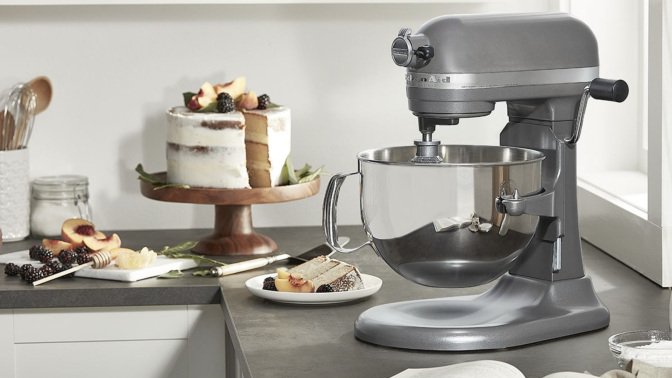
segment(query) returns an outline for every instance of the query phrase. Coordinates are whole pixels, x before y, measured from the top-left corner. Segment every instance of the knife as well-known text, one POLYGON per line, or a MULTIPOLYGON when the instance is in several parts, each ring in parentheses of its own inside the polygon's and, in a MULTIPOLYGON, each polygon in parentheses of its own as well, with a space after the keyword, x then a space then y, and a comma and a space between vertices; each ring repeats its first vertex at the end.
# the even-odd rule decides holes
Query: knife
MULTIPOLYGON (((305 262, 311 259, 322 255, 331 256, 335 251, 327 243, 323 243, 297 256, 293 257, 288 254, 283 254, 274 256, 258 258, 236 263, 229 264, 224 266, 212 267, 209 272, 211 276, 219 277, 262 267, 278 261, 287 260, 291 263, 298 264, 305 262)), ((340 237, 339 240, 340 245, 346 245, 349 241, 349 237, 340 237)))
MULTIPOLYGON (((324 255, 328 257, 332 255, 336 250, 332 249, 326 242, 305 252, 297 256, 287 258, 290 264, 300 264, 310 260, 316 257, 324 255)), ((351 239, 348 237, 339 237, 338 241, 341 246, 345 246, 351 239)))

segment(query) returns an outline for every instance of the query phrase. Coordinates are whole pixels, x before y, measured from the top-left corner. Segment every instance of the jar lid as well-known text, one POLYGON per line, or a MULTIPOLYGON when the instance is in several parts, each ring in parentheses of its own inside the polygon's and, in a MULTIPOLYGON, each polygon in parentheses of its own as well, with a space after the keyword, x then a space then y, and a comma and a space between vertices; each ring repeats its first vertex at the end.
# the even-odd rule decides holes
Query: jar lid
POLYGON ((71 190, 74 188, 86 188, 88 185, 88 177, 79 175, 59 175, 55 176, 46 176, 37 178, 32 181, 32 185, 34 189, 46 191, 54 191, 71 190))

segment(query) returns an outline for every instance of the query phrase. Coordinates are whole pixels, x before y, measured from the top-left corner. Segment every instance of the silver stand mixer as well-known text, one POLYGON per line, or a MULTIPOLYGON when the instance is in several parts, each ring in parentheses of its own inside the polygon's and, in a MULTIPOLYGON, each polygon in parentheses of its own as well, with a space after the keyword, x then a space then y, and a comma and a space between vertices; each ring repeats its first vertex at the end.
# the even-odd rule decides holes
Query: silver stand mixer
MULTIPOLYGON (((363 193, 362 217, 370 246, 398 273, 422 285, 445 287, 474 286, 500 277, 494 286, 481 295, 409 301, 380 305, 363 312, 355 322, 355 336, 360 340, 389 347, 447 351, 492 349, 518 346, 604 328, 609 324, 609 313, 596 296, 590 278, 584 275, 577 215, 576 150, 588 97, 621 103, 628 96, 628 86, 623 80, 598 79, 598 50, 594 35, 585 24, 565 14, 443 16, 428 21, 415 33, 402 28, 392 45, 392 58, 396 64, 407 68, 406 79, 409 108, 418 118, 422 138, 409 147, 364 152, 359 155, 359 173, 363 190, 376 178, 368 169, 369 164, 402 165, 415 171, 453 164, 452 170, 475 167, 471 180, 479 183, 479 170, 505 160, 505 167, 485 174, 493 194, 485 197, 475 194, 468 198, 477 213, 479 206, 493 206, 472 217, 451 217, 446 232, 434 224, 436 230, 409 233, 392 239, 379 230, 380 221, 374 219, 388 193, 378 194, 373 206, 363 193), (506 102, 509 120, 500 135, 501 151, 494 160, 486 156, 491 152, 466 146, 443 146, 431 137, 438 125, 458 125, 460 118, 488 116, 499 101, 506 102), (490 268, 497 276, 480 277, 477 271, 488 256, 509 247, 503 255, 491 258, 488 262, 504 267, 502 272, 490 268), (526 154, 521 160, 538 162, 539 170, 513 173, 520 165, 512 153, 526 154), (509 182, 525 180, 538 175, 538 187, 521 188, 509 182), (465 231, 475 225, 488 224, 488 245, 482 242, 487 234, 465 231), (515 228, 530 237, 505 247, 515 228), (417 271, 404 270, 408 261, 427 263, 417 271), (454 255, 458 249, 466 250, 458 257, 454 255)), ((347 175, 335 175, 330 182, 325 199, 323 221, 327 241, 340 252, 352 252, 338 245, 335 209, 340 186, 347 175)), ((424 201, 443 201, 432 196, 424 201)))

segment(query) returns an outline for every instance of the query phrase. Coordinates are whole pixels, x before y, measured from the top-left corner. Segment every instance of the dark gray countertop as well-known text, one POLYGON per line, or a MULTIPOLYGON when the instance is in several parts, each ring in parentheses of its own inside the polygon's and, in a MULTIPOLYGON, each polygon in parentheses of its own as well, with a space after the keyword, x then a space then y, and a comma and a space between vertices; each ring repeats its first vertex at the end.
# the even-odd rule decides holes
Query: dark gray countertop
MULTIPOLYGON (((0 274, 0 308, 27 308, 196 304, 222 303, 234 346, 241 357, 241 368, 248 377, 284 376, 291 372, 291 377, 389 377, 407 368, 429 367, 482 359, 495 359, 513 364, 530 377, 539 377, 556 371, 589 371, 597 375, 616 367, 615 362, 608 351, 607 338, 614 333, 630 330, 668 327, 668 292, 590 245, 584 243, 584 263, 599 296, 611 312, 611 324, 605 329, 589 333, 512 349, 481 352, 425 352, 400 350, 376 346, 357 341, 353 335, 353 324, 359 313, 375 305, 402 300, 471 294, 483 291, 484 287, 457 289, 436 289, 419 286, 398 276, 368 248, 349 255, 338 255, 341 259, 357 264, 363 272, 378 276, 384 280, 382 289, 370 298, 346 304, 327 306, 300 306, 275 303, 252 296, 244 287, 245 279, 274 270, 274 266, 219 279, 186 276, 180 279, 149 279, 133 283, 128 283, 81 278, 61 279, 35 288, 17 279, 0 274)), ((208 230, 161 230, 157 231, 118 231, 125 245, 134 248, 145 246, 156 248, 198 238, 208 230)), ((323 242, 322 231, 317 227, 259 229, 278 243, 282 252, 297 254, 323 242)), ((2 246, 2 253, 26 249, 36 240, 19 241, 2 246)), ((359 227, 342 227, 341 232, 353 238, 352 244, 363 239, 359 227)), ((240 259, 228 258, 222 260, 233 261, 240 259)))
MULTIPOLYGON (((114 306, 163 305, 202 304, 216 304, 221 302, 219 282, 217 278, 195 277, 188 274, 179 279, 161 279, 153 278, 131 283, 82 278, 62 278, 37 287, 28 284, 16 277, 7 277, 3 270, 0 274, 0 309, 17 308, 91 307, 114 306)), ((138 249, 144 246, 159 249, 166 245, 173 245, 189 240, 196 240, 208 234, 210 230, 153 230, 151 231, 116 231, 121 237, 123 246, 138 249)), ((301 252, 303 246, 313 246, 322 241, 322 235, 317 228, 307 230, 289 227, 259 230, 275 239, 282 248, 292 254, 292 247, 301 252)), ((1 253, 8 253, 27 249, 41 240, 28 239, 18 242, 4 243, 1 253)), ((219 258, 221 261, 232 262, 247 258, 219 258)))
MULTIPOLYGON (((558 371, 587 371, 599 375, 617 366, 608 349, 607 340, 610 335, 623 331, 655 328, 668 329, 668 304, 670 293, 588 244, 583 242, 585 271, 592 279, 599 296, 611 312, 611 323, 607 328, 593 332, 511 349, 479 352, 430 352, 402 350, 372 345, 356 340, 353 334, 353 325, 358 315, 366 309, 380 304, 405 300, 480 293, 485 287, 458 289, 438 289, 419 286, 398 276, 369 247, 349 255, 338 255, 339 259, 356 264, 362 272, 375 275, 383 279, 383 288, 371 298, 346 304, 317 306, 308 306, 281 304, 252 296, 244 286, 245 280, 260 274, 273 272, 273 267, 221 278, 225 315, 242 370, 247 377, 291 376, 296 378, 307 377, 389 377, 407 368, 433 367, 474 360, 493 359, 507 362, 519 368, 528 377, 538 377, 558 371)), ((347 235, 353 228, 345 228, 341 233, 347 235)), ((353 244, 360 239, 353 237, 353 244)))

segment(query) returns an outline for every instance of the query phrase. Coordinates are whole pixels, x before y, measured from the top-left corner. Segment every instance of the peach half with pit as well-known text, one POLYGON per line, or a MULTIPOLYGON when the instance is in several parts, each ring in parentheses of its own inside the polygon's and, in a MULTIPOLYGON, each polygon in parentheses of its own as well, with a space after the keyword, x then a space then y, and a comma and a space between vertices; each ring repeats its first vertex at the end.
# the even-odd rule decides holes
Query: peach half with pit
POLYGON ((71 250, 73 247, 73 245, 67 242, 61 240, 53 239, 42 239, 42 246, 46 248, 52 252, 53 256, 57 256, 64 250, 71 250))
POLYGON ((95 252, 103 250, 109 250, 121 247, 121 241, 119 236, 115 233, 110 236, 105 238, 98 238, 94 236, 88 236, 83 239, 83 245, 86 246, 90 250, 95 252))
POLYGON ((84 219, 78 218, 73 218, 65 221, 62 226, 61 231, 61 235, 62 239, 76 247, 82 246, 84 238, 89 237, 94 237, 98 239, 102 239, 106 238, 106 235, 96 230, 94 224, 84 219))

